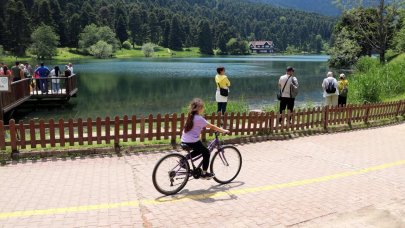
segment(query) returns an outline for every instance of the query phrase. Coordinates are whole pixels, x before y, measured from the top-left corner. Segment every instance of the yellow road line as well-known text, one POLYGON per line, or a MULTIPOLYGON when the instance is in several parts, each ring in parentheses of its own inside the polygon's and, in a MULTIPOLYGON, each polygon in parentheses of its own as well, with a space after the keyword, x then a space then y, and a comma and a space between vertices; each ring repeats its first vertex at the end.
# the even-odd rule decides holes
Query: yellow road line
POLYGON ((359 175, 390 168, 405 165, 405 160, 402 160, 394 162, 352 171, 344 172, 331 175, 297 181, 286 183, 276 184, 242 189, 228 190, 226 191, 209 193, 184 196, 177 196, 165 199, 154 199, 135 201, 130 201, 115 203, 110 203, 91 205, 86 205, 74 207, 56 208, 37 210, 18 211, 12 212, 0 213, 0 219, 15 218, 31 216, 48 215, 92 211, 106 209, 112 209, 126 207, 138 207, 140 204, 145 205, 155 205, 167 203, 182 202, 192 200, 198 200, 212 198, 217 198, 229 195, 242 195, 244 194, 261 192, 279 189, 295 187, 324 182, 359 175))

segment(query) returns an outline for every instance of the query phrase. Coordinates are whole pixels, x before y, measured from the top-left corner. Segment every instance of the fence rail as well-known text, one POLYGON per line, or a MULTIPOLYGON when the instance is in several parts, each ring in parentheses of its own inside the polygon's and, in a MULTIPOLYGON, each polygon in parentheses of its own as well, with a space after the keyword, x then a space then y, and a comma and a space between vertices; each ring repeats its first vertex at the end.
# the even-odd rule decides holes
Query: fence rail
MULTIPOLYGON (((4 125, 3 121, 0 121, 0 148, 4 150, 8 148, 16 152, 20 146, 21 149, 42 147, 61 147, 77 145, 108 144, 113 143, 118 146, 120 142, 136 141, 141 142, 156 140, 170 140, 173 144, 181 134, 187 117, 183 114, 159 115, 150 115, 146 117, 128 116, 103 119, 99 118, 93 119, 89 118, 84 120, 80 118, 76 120, 70 119, 66 121, 62 119, 57 121, 53 119, 36 121, 32 120, 27 123, 10 120, 9 125, 4 125)), ((217 125, 222 124, 224 128, 229 129, 232 135, 244 135, 267 134, 300 130, 317 129, 321 128, 327 131, 328 127, 362 122, 367 123, 371 121, 387 118, 391 118, 405 115, 405 101, 359 105, 349 105, 345 107, 319 107, 280 114, 272 112, 264 113, 232 113, 223 115, 214 113, 205 116, 208 121, 217 125)), ((214 134, 211 130, 204 130, 202 135, 203 140, 214 134)))

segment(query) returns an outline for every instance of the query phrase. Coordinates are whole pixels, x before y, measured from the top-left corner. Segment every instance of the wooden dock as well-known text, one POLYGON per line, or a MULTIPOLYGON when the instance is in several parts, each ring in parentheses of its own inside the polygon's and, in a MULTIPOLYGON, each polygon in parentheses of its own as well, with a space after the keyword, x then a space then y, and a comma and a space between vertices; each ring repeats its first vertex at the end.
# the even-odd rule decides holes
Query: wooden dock
POLYGON ((63 77, 40 79, 34 79, 28 78, 17 81, 11 83, 11 92, 0 92, 0 120, 4 120, 5 114, 15 109, 19 106, 28 101, 33 102, 45 102, 49 100, 53 100, 68 101, 72 97, 76 96, 78 91, 77 84, 77 75, 73 75, 68 77, 63 77), (38 85, 32 83, 32 79, 39 83, 40 80, 47 80, 48 87, 47 91, 41 91, 38 85), (52 89, 52 80, 56 80, 54 79, 59 79, 59 83, 60 87, 57 91, 52 89))

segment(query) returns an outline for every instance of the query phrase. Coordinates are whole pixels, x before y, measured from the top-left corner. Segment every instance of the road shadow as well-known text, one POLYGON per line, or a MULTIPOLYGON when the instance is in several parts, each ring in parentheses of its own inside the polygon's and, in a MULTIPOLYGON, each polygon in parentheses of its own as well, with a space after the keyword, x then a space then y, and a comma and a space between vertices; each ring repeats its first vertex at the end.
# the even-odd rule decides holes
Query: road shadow
POLYGON ((185 189, 181 190, 178 194, 171 196, 162 196, 155 199, 155 201, 163 203, 166 202, 192 200, 205 203, 212 203, 222 201, 236 200, 238 198, 236 195, 228 191, 246 184, 244 183, 246 182, 236 181, 228 184, 218 184, 211 187, 207 189, 202 189, 190 191, 191 190, 185 189))

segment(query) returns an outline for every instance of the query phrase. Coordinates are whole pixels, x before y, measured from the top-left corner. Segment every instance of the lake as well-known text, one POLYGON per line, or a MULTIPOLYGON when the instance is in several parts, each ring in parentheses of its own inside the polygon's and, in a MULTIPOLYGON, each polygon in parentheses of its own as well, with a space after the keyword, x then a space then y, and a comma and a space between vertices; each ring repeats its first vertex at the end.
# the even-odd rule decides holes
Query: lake
POLYGON ((214 79, 217 66, 224 66, 232 85, 230 91, 230 100, 243 99, 249 104, 250 108, 257 108, 277 103, 276 94, 279 76, 285 73, 285 68, 290 65, 295 68, 295 73, 300 85, 300 93, 296 100, 298 104, 310 102, 316 104, 323 102, 321 84, 328 70, 327 56, 244 56, 242 57, 183 58, 145 58, 102 60, 90 60, 79 62, 74 62, 74 71, 80 74, 78 85, 79 89, 78 96, 70 100, 69 105, 62 108, 52 108, 40 109, 24 114, 24 119, 41 118, 78 118, 132 115, 144 115, 162 113, 171 113, 178 112, 196 96, 207 100, 214 101, 216 87, 214 79))

